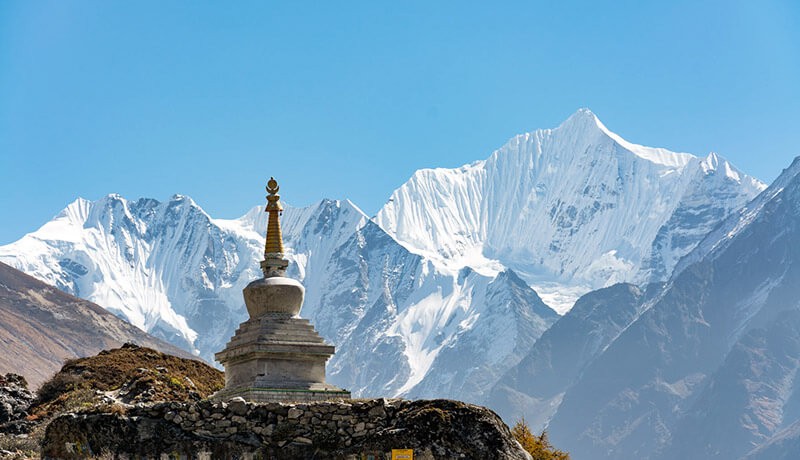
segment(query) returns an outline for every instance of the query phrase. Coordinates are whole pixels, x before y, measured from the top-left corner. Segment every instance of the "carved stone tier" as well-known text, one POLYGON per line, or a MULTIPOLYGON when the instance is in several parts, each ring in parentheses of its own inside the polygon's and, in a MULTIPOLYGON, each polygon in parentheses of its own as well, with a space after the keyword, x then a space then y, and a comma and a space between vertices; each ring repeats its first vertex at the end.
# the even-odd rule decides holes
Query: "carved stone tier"
POLYGON ((297 317, 303 298, 303 286, 295 280, 282 277, 273 277, 254 281, 245 288, 244 295, 251 319, 241 324, 223 351, 216 354, 215 358, 225 366, 225 389, 215 394, 215 398, 222 399, 238 396, 253 402, 307 401, 349 398, 350 393, 325 382, 325 364, 335 351, 334 347, 325 343, 307 319, 297 317))

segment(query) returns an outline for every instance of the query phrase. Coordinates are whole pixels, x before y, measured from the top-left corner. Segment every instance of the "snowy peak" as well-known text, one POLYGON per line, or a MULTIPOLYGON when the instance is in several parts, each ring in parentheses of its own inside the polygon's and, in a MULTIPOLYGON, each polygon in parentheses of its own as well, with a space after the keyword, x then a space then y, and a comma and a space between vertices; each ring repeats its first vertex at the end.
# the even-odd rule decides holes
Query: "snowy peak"
POLYGON ((568 139, 573 142, 577 151, 583 150, 579 147, 607 143, 619 137, 610 131, 605 126, 593 112, 586 108, 581 108, 563 122, 556 129, 540 129, 531 133, 523 134, 523 136, 530 137, 539 137, 550 136, 568 139))
POLYGON ((752 189, 763 190, 767 186, 756 179, 745 174, 735 167, 727 160, 714 152, 712 152, 700 162, 700 168, 706 176, 716 175, 722 180, 727 180, 735 182, 752 189))
MULTIPOLYGON (((237 220, 213 219, 187 195, 175 195, 163 202, 148 198, 130 201, 116 194, 110 194, 94 202, 79 198, 37 231, 12 244, 0 248, 0 259, 68 292, 92 300, 137 326, 188 350, 198 350, 207 360, 224 345, 234 327, 245 316, 240 289, 259 274, 258 265, 261 256, 267 216, 261 205, 237 220)), ((294 261, 295 276, 304 279, 309 264, 324 263, 336 248, 368 220, 362 211, 348 201, 323 200, 308 208, 287 207, 283 217, 287 256, 294 261)))
MULTIPOLYGON (((313 215, 323 214, 329 217, 335 215, 350 216, 353 223, 367 217, 365 213, 349 200, 337 200, 325 198, 307 207, 300 208, 284 204, 285 209, 281 221, 282 231, 293 234, 293 229, 303 226, 313 215)), ((266 229, 268 215, 265 211, 265 205, 256 205, 241 217, 236 219, 215 219, 215 222, 224 225, 242 228, 251 227, 259 231, 266 229)))
POLYGON ((78 198, 71 203, 54 218, 57 219, 65 219, 71 222, 85 222, 87 218, 92 205, 92 202, 83 198, 78 198))
POLYGON ((632 154, 656 164, 671 168, 683 168, 696 158, 693 154, 672 152, 666 149, 649 147, 631 143, 607 128, 593 112, 587 108, 581 108, 553 131, 558 135, 578 139, 582 139, 588 144, 599 143, 609 139, 632 154))
MULTIPOLYGON (((291 262, 288 275, 302 281, 307 291, 302 314, 313 322, 322 335, 337 346, 337 353, 329 363, 329 379, 360 394, 396 395, 413 392, 425 394, 451 382, 452 397, 467 397, 477 402, 482 391, 524 355, 536 339, 558 316, 511 270, 485 275, 469 268, 458 272, 443 269, 404 248, 349 201, 324 199, 306 208, 285 207, 281 220, 286 256, 291 262), (463 350, 473 350, 464 379, 449 380, 447 372, 464 366, 463 350)), ((94 202, 77 200, 56 219, 16 243, 0 248, 0 258, 69 292, 88 298, 150 333, 208 358, 222 348, 246 314, 241 295, 244 286, 259 275, 258 262, 262 257, 267 215, 259 205, 238 219, 212 219, 188 197, 177 195, 163 202, 151 199, 128 200, 113 194, 94 202)))
POLYGON ((558 127, 516 136, 484 160, 453 169, 420 170, 393 194, 390 200, 378 213, 374 221, 411 251, 429 258, 439 266, 456 271, 467 265, 490 277, 510 267, 541 294, 545 302, 562 312, 568 310, 579 295, 594 289, 620 282, 640 283, 666 279, 681 256, 686 255, 709 230, 760 192, 764 184, 741 173, 715 154, 703 160, 692 155, 632 144, 607 129, 591 111, 582 108, 558 127))
MULTIPOLYGON (((777 179, 754 199, 739 209, 716 228, 709 232, 705 236, 695 249, 682 258, 676 266, 673 276, 676 276, 688 266, 723 250, 741 233, 761 216, 766 208, 777 203, 788 189, 790 195, 800 187, 800 157, 796 157, 790 166, 784 169, 777 179)), ((733 171, 746 182, 751 182, 752 178, 745 176, 734 169, 733 171)), ((724 176, 729 178, 727 171, 724 176)))
POLYGON ((530 312, 547 321, 555 322, 560 317, 557 312, 545 304, 536 292, 521 278, 512 269, 506 269, 498 274, 496 278, 488 285, 487 295, 490 296, 503 292, 511 292, 520 297, 529 297, 530 299, 527 303, 531 308, 530 312))
POLYGON ((597 117, 589 108, 583 107, 585 108, 580 108, 563 122, 560 126, 561 127, 572 125, 582 124, 595 127, 605 131, 605 128, 597 117))
POLYGON ((598 137, 604 135, 608 136, 612 133, 608 130, 594 113, 589 108, 580 108, 557 127, 553 130, 538 130, 541 131, 557 131, 568 132, 578 135, 572 137, 579 138, 585 138, 598 137))
POLYGON ((82 226, 89 228, 116 223, 129 223, 137 219, 151 219, 155 217, 154 212, 172 215, 190 213, 195 213, 207 219, 211 218, 190 197, 182 195, 173 195, 170 200, 163 202, 150 198, 142 198, 135 201, 130 201, 117 194, 109 194, 93 202, 80 197, 71 203, 56 216, 53 220, 62 221, 71 225, 82 226))
POLYGON ((702 161, 701 165, 704 171, 707 172, 716 171, 719 164, 720 157, 714 152, 710 152, 708 156, 702 161))
POLYGON ((548 134, 558 137, 564 137, 574 140, 578 144, 590 145, 600 143, 605 141, 613 135, 602 123, 593 112, 586 108, 582 108, 573 114, 563 122, 556 129, 538 130, 527 135, 548 134))

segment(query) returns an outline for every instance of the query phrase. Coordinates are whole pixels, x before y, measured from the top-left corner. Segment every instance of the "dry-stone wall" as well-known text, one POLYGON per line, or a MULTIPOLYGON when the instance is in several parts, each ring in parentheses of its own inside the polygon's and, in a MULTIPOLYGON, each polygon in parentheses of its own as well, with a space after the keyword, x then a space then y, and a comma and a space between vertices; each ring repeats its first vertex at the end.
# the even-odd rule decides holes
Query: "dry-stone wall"
POLYGON ((495 413, 485 408, 448 400, 416 401, 376 399, 298 404, 254 404, 235 399, 228 402, 167 403, 129 408, 124 414, 120 410, 101 413, 69 414, 56 419, 47 428, 42 450, 43 459, 72 459, 96 456, 105 458, 234 459, 358 459, 390 459, 392 449, 413 449, 415 460, 460 458, 471 459, 525 459, 530 458, 512 438, 508 428, 495 413))

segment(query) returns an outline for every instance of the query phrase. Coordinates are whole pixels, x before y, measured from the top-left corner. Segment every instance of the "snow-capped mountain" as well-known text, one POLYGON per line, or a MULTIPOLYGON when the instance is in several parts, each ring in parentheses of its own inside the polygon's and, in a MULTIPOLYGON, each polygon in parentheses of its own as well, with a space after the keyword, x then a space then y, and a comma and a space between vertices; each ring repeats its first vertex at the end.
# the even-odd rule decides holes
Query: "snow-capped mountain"
MULTIPOLYGON (((449 339, 443 340, 447 335, 435 332, 443 342, 443 347, 431 365, 431 370, 420 383, 407 392, 406 396, 418 398, 433 398, 456 394, 469 401, 484 401, 488 390, 509 368, 515 365, 528 354, 534 344, 558 317, 554 311, 544 304, 537 294, 510 269, 491 280, 481 276, 482 283, 472 283, 472 317, 465 316, 457 331, 449 339), (464 357, 471 357, 467 362, 464 357)), ((470 276, 478 276, 470 268, 464 268, 459 277, 468 280, 470 276)))
POLYGON ((117 195, 110 195, 96 202, 78 199, 37 231, 12 244, 0 248, 0 260, 71 294, 93 301, 142 329, 188 350, 198 351, 207 360, 213 351, 223 347, 228 339, 217 334, 199 334, 211 330, 230 330, 245 318, 241 307, 241 290, 257 273, 252 260, 257 244, 222 228, 188 197, 178 195, 163 203, 150 199, 128 201, 117 195))
MULTIPOLYGON (((455 170, 421 170, 395 192, 373 222, 351 202, 326 200, 306 208, 288 207, 281 218, 291 275, 307 286, 303 313, 338 350, 328 365, 329 381, 358 395, 448 397, 481 403, 500 378, 529 354, 536 340, 559 318, 547 305, 567 312, 576 298, 590 289, 624 281, 638 283, 667 277, 680 258, 693 249, 704 235, 764 187, 714 154, 704 158, 631 144, 607 130, 591 112, 582 109, 557 128, 516 136, 489 158, 455 170)), ((149 198, 130 201, 114 194, 94 202, 78 199, 42 228, 0 249, 0 260, 66 291, 95 302, 145 330, 211 360, 246 316, 241 291, 249 281, 258 277, 267 217, 259 206, 238 219, 213 219, 188 197, 177 195, 164 203, 149 198)))
POLYGON ((800 413, 800 387, 796 379, 800 366, 800 244, 800 157, 767 190, 720 225, 678 266, 682 268, 631 323, 582 372, 580 378, 567 390, 548 428, 556 446, 566 442, 575 458, 683 458, 688 459, 739 458, 753 451, 755 456, 791 445, 800 413))
POLYGON ((661 291, 662 283, 654 283, 643 289, 627 283, 622 283, 588 293, 578 299, 573 308, 562 317, 540 337, 529 353, 499 379, 485 403, 496 411, 506 420, 517 420, 524 417, 534 431, 539 432, 545 428, 558 408, 567 389, 579 379, 584 368, 604 352, 605 348, 646 309, 653 296, 661 291))
POLYGON ((487 159, 455 169, 422 169, 396 191, 376 216, 376 222, 410 250, 434 260, 439 265, 456 268, 467 266, 489 275, 510 267, 537 290, 547 303, 561 312, 567 311, 580 294, 619 282, 642 283, 667 279, 678 260, 689 252, 719 222, 763 190, 765 184, 736 170, 730 163, 713 153, 705 158, 632 144, 607 129, 591 111, 582 108, 557 128, 516 136, 487 159))
MULTIPOLYGON (((558 316, 540 300, 534 291, 510 272, 488 277, 468 270, 456 272, 443 271, 401 246, 350 202, 326 200, 307 208, 286 208, 281 221, 288 258, 292 261, 288 275, 303 281, 307 293, 302 312, 338 350, 329 364, 329 380, 362 395, 394 395, 412 392, 420 382, 425 382, 428 394, 476 400, 483 387, 464 389, 437 368, 450 365, 447 355, 468 346, 474 353, 457 358, 470 366, 461 375, 473 381, 486 381, 485 389, 529 350, 535 340, 558 316)), ((68 292, 90 299, 147 331, 192 351, 210 361, 246 317, 241 291, 248 282, 261 276, 258 263, 262 257, 267 215, 260 206, 235 220, 212 219, 188 197, 176 196, 164 203, 149 199, 129 201, 115 194, 94 202, 78 199, 36 232, 0 249, 0 259, 68 292)))

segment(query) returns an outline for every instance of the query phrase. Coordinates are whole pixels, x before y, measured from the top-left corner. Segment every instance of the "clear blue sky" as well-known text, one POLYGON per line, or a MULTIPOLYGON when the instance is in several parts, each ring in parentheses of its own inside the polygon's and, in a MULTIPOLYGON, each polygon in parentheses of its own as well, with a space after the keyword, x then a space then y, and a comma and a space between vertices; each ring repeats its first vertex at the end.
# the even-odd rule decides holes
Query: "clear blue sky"
POLYGON ((272 174, 281 181, 284 198, 293 205, 307 205, 323 197, 349 198, 371 215, 418 168, 455 166, 485 158, 514 134, 556 126, 579 107, 590 107, 608 127, 633 142, 700 154, 717 151, 748 173, 771 182, 800 150, 800 1, 786 1, 440 2, 285 2, 284 6, 266 2, 26 1, 0 1, 0 245, 39 227, 78 195, 93 200, 107 194, 165 199, 175 193, 190 195, 214 217, 236 217, 263 200, 265 180, 272 174))

